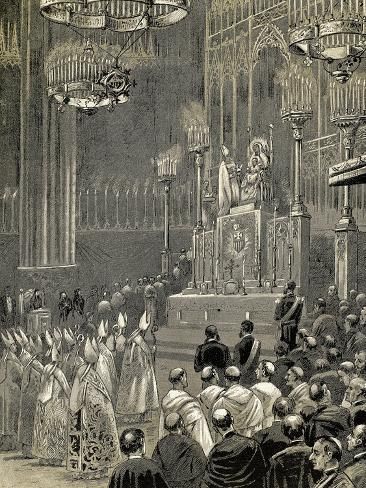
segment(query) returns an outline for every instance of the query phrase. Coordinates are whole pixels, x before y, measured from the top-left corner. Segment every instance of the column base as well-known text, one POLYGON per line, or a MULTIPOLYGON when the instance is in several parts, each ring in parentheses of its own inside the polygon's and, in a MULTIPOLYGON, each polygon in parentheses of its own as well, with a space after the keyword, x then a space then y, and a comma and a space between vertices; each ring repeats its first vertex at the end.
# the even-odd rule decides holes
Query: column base
POLYGON ((298 202, 293 205, 291 215, 294 217, 302 217, 311 218, 311 215, 310 215, 306 206, 303 202, 298 202))
POLYGON ((352 214, 351 212, 347 211, 349 209, 343 209, 341 218, 336 225, 335 230, 338 231, 357 231, 358 229, 355 219, 352 214))

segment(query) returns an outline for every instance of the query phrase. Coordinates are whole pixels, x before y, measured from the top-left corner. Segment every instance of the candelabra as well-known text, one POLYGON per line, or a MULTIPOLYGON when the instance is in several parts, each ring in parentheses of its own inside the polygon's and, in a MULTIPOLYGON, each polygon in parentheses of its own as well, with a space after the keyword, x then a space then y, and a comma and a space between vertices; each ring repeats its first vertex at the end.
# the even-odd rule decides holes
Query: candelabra
POLYGON ((196 228, 201 230, 203 225, 202 218, 202 172, 204 164, 204 154, 208 151, 210 144, 210 140, 209 127, 202 125, 194 125, 188 128, 188 149, 190 153, 194 154, 195 158, 195 165, 197 169, 196 180, 197 180, 196 197, 196 228))
POLYGON ((158 181, 164 185, 164 249, 162 252, 162 272, 164 273, 169 272, 170 266, 170 194, 172 182, 175 181, 177 172, 177 159, 172 159, 169 153, 168 153, 157 158, 157 171, 158 181))
POLYGON ((325 70, 340 83, 346 83, 359 66, 364 55, 366 47, 366 2, 358 0, 288 0, 289 48, 291 53, 305 57, 305 64, 310 66, 314 59, 322 61, 325 70))
POLYGON ((312 82, 307 78, 295 72, 289 73, 287 78, 284 82, 284 89, 282 95, 282 119, 289 122, 292 130, 293 137, 295 141, 295 176, 293 212, 297 214, 306 214, 307 211, 303 201, 302 190, 302 159, 303 137, 303 130, 306 122, 312 118, 311 98, 312 82))
MULTIPOLYGON (((360 126, 366 122, 366 80, 352 79, 347 85, 341 86, 333 82, 330 87, 331 115, 331 122, 339 129, 343 136, 343 144, 345 152, 345 158, 347 161, 353 158, 357 132, 360 126)), ((344 196, 342 214, 339 225, 344 226, 355 226, 355 221, 352 212, 350 186, 344 186, 344 196)))

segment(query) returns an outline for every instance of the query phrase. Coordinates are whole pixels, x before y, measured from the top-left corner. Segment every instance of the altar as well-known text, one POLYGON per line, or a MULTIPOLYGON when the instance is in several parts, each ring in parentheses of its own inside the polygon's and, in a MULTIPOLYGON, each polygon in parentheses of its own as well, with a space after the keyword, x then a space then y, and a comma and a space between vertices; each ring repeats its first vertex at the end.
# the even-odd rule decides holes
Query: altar
POLYGON ((239 327, 243 320, 249 319, 256 323, 264 324, 272 329, 275 301, 282 295, 279 293, 272 293, 264 292, 245 295, 218 295, 214 294, 202 295, 184 295, 180 294, 169 297, 168 302, 168 327, 177 328, 190 328, 194 327, 201 328, 211 324, 221 327, 239 327))

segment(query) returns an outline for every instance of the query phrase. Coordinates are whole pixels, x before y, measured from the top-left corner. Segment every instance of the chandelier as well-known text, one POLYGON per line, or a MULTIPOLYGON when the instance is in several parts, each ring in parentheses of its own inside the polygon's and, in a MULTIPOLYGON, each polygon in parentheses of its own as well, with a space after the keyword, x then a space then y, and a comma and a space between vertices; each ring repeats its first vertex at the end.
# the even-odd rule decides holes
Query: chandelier
POLYGON ((190 10, 190 0, 90 0, 40 0, 40 12, 47 19, 54 22, 81 29, 106 29, 117 32, 127 32, 151 28, 160 28, 169 26, 177 23, 186 17, 190 10))
POLYGON ((310 67, 314 59, 322 61, 325 70, 336 80, 340 83, 346 83, 352 76, 359 66, 366 49, 366 0, 288 0, 289 32, 289 48, 291 53, 305 57, 304 63, 310 67))
POLYGON ((134 84, 129 80, 130 71, 119 66, 115 59, 105 54, 95 54, 91 45, 88 41, 86 46, 64 43, 50 52, 46 65, 47 89, 48 96, 58 102, 60 112, 67 106, 76 107, 80 112, 90 115, 95 114, 99 108, 107 108, 110 112, 118 105, 128 102, 130 87, 134 84))

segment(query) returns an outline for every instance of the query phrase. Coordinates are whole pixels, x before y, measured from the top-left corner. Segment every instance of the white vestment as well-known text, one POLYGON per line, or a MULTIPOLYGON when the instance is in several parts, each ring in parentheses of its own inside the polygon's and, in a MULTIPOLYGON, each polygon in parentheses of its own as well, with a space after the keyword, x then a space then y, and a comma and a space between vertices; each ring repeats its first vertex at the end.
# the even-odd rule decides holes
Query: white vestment
POLYGON ((213 407, 213 411, 220 409, 227 409, 231 414, 233 416, 235 429, 239 434, 248 437, 252 437, 254 433, 262 429, 263 417, 264 419, 263 408, 261 402, 253 392, 240 385, 233 385, 220 397, 213 407))
POLYGON ((190 436, 199 443, 207 456, 213 447, 213 443, 210 431, 205 417, 203 413, 199 402, 185 391, 175 390, 171 389, 162 400, 161 405, 161 412, 159 432, 159 439, 163 438, 166 434, 164 430, 164 418, 171 413, 178 413, 183 419, 185 427, 190 436))
POLYGON ((262 404, 264 416, 262 428, 263 430, 272 426, 274 419, 272 411, 273 405, 276 399, 281 396, 281 391, 274 385, 270 382, 261 382, 254 385, 250 390, 258 397, 262 404))

